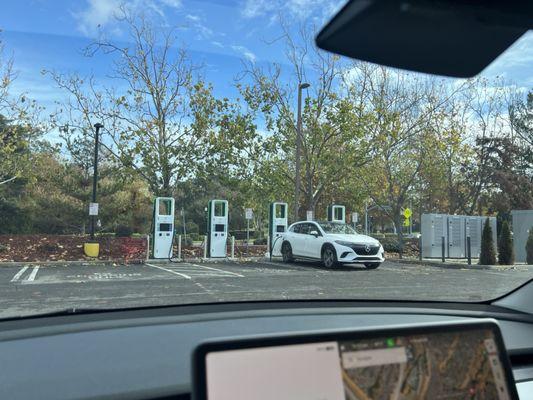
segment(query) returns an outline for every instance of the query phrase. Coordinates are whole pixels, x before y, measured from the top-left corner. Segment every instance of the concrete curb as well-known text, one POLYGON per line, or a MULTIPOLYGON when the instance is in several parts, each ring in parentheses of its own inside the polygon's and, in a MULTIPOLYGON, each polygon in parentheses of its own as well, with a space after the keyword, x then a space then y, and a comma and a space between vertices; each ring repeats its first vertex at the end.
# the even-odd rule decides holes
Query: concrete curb
POLYGON ((479 270, 492 270, 501 271, 513 269, 518 266, 526 266, 521 264, 509 265, 481 265, 475 264, 469 265, 465 263, 449 262, 442 263, 442 261, 434 261, 426 260, 410 259, 388 258, 386 259, 388 260, 403 264, 409 264, 422 265, 436 267, 446 269, 456 269, 479 270))
MULTIPOLYGON (((127 265, 131 265, 148 263, 157 264, 165 264, 169 262, 169 259, 157 259, 129 260, 126 264, 122 258, 117 260, 76 260, 32 261, 0 261, 0 268, 8 266, 18 266, 47 265, 51 266, 68 264, 73 265, 108 265, 112 264, 127 265)), ((257 257, 227 258, 219 258, 213 259, 197 258, 173 259, 174 262, 179 263, 193 262, 196 263, 217 263, 230 261, 239 262, 269 260, 263 256, 255 256, 257 257)))
POLYGON ((46 265, 49 266, 69 264, 72 265, 109 265, 113 264, 124 265, 137 265, 141 264, 145 262, 145 260, 131 260, 126 263, 122 260, 70 260, 72 261, 67 260, 59 261, 61 260, 49 261, 0 261, 0 268, 4 267, 13 266, 35 266, 37 265, 42 266, 46 265))

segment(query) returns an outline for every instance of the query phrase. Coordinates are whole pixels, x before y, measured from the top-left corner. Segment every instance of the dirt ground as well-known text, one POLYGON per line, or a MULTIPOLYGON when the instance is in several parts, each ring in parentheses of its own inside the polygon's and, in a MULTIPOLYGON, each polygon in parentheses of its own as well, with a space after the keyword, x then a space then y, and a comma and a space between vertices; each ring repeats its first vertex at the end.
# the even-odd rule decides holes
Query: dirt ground
MULTIPOLYGON (((13 261, 17 262, 24 261, 81 261, 91 259, 84 255, 83 248, 83 244, 88 241, 88 237, 83 236, 65 235, 0 235, 0 261, 13 261)), ((100 244, 100 254, 98 259, 103 260, 117 260, 128 261, 141 260, 146 258, 146 238, 138 238, 96 237, 96 241, 100 244)))

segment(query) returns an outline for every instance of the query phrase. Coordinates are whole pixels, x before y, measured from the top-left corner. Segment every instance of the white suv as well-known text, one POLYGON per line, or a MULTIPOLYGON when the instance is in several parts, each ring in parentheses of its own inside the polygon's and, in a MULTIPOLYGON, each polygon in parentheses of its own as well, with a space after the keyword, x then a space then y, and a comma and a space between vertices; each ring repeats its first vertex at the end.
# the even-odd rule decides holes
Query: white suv
POLYGON ((281 251, 284 262, 291 262, 295 259, 321 260, 325 267, 330 268, 340 263, 363 263, 367 269, 376 269, 384 260, 384 250, 379 241, 371 237, 357 233, 352 227, 344 223, 332 222, 303 221, 292 224, 284 235, 281 247, 281 251))

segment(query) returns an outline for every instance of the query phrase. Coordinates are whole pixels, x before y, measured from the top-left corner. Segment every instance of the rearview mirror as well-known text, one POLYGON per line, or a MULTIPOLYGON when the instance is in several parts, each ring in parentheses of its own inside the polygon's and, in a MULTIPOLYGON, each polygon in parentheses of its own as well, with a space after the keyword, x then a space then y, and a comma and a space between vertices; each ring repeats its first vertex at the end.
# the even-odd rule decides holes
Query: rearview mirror
POLYGON ((319 235, 318 231, 314 230, 310 232, 310 235, 314 236, 315 238, 319 236, 319 235))
POLYGON ((393 1, 365 0, 352 0, 323 28, 316 38, 316 43, 319 48, 342 55, 369 62, 421 72, 464 78, 476 75, 528 30, 533 28, 533 3, 516 1, 488 1, 448 0, 435 1, 423 0, 393 1))

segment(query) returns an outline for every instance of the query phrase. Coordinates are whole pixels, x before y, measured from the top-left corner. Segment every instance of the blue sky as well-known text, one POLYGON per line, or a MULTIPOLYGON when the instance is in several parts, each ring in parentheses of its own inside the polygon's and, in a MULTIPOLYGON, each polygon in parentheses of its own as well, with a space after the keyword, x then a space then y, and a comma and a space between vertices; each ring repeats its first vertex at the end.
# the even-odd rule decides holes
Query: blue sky
MULTIPOLYGON (((241 70, 243 59, 259 63, 274 61, 283 63, 284 57, 279 43, 267 44, 281 34, 276 19, 279 15, 294 23, 305 21, 320 25, 345 2, 341 0, 212 0, 199 1, 177 0, 132 0, 127 2, 128 6, 136 10, 145 12, 159 24, 179 27, 180 40, 188 48, 193 60, 204 65, 204 76, 214 84, 216 95, 235 96, 234 79, 241 70)), ((86 58, 80 53, 101 28, 117 40, 124 40, 124 33, 114 17, 123 0, 2 0, 2 11, 0 18, 1 37, 8 55, 13 55, 18 76, 14 86, 15 92, 25 92, 48 107, 53 107, 53 100, 61 100, 62 95, 54 86, 49 77, 41 75, 40 71, 44 69, 67 73, 76 72, 82 75, 93 75, 102 83, 106 82, 111 66, 109 57, 86 58)), ((533 88, 533 34, 529 32, 482 74, 489 76, 503 75, 507 81, 523 88, 533 88)))

